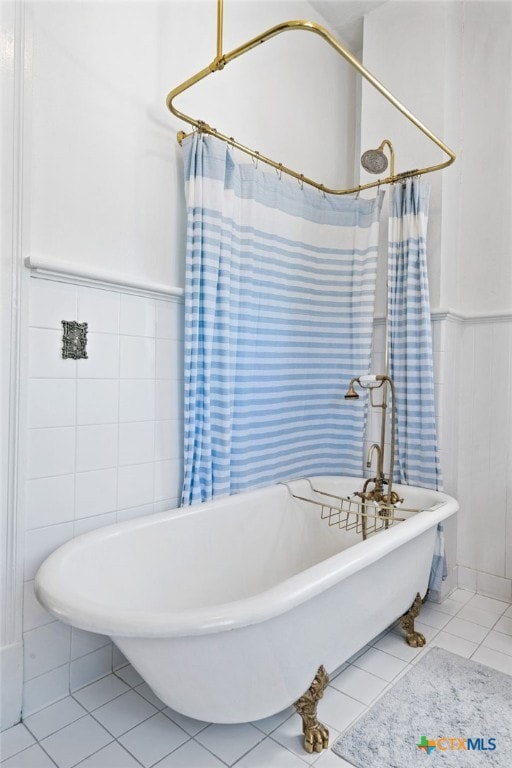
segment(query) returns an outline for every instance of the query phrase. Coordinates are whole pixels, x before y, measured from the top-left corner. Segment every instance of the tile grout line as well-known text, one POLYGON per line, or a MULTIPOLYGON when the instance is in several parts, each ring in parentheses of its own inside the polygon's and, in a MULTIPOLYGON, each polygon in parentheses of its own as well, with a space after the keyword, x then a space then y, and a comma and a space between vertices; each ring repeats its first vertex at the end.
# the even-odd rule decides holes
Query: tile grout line
MULTIPOLYGON (((90 714, 86 709, 83 714, 78 717, 74 720, 46 734, 41 738, 37 737, 35 733, 30 729, 30 725, 28 725, 24 720, 23 723, 27 729, 36 740, 38 744, 39 743, 48 737, 54 735, 64 728, 77 722, 85 717, 90 714)), ((48 705, 47 709, 48 708, 54 705, 48 705)), ((44 709, 39 711, 41 712, 45 710, 44 709)), ((33 714, 39 714, 38 712, 33 714)), ((58 701, 63 701, 62 699, 58 701)), ((54 703, 60 703, 56 702, 54 703)))
POLYGON ((57 768, 62 768, 58 764, 47 751, 44 747, 40 742, 41 741, 37 741, 38 746, 42 749, 42 751, 46 754, 53 764, 57 766, 57 768))
MULTIPOLYGON (((488 631, 482 640, 477 646, 477 647, 469 657, 471 659, 478 650, 483 647, 489 647, 483 645, 483 644, 489 635, 492 631, 499 631, 493 629, 502 617, 503 615, 502 613, 497 619, 495 623, 488 631)), ((500 651, 496 651, 495 649, 489 648, 489 650, 492 650, 497 653, 502 653, 503 657, 507 657, 507 654, 503 653, 500 651)), ((499 633, 505 636, 509 636, 505 633, 499 633)), ((507 610, 509 609, 504 609, 507 610)))
MULTIPOLYGON (((120 747, 126 750, 126 748, 116 740, 114 737, 113 740, 108 743, 89 755, 85 757, 77 763, 73 763, 73 765, 69 768, 79 768, 80 765, 90 758, 97 754, 102 750, 115 743, 119 744, 120 747)), ((141 767, 141 768, 145 768, 143 764, 139 760, 129 753, 136 761, 141 767)))
MULTIPOLYGON (((189 737, 183 742, 150 765, 148 768, 153 768, 153 766, 157 766, 159 762, 165 759, 171 754, 182 747, 194 739, 189 734, 185 734, 189 737)), ((119 741, 119 738, 115 738, 116 743, 117 743, 133 757, 143 768, 147 768, 130 750, 130 749, 119 741)), ((126 734, 121 734, 122 737, 126 734)), ((128 733, 129 731, 125 732, 128 733)))
MULTIPOLYGON (((121 427, 120 416, 121 386, 121 311, 122 307, 121 296, 117 296, 117 338, 118 342, 117 347, 118 351, 117 366, 117 410, 116 433, 117 442, 116 447, 116 461, 117 459, 116 474, 115 501, 115 516, 116 522, 119 522, 118 518, 119 500, 119 467, 120 445, 120 431, 121 427)), ((114 654, 114 644, 112 644, 112 670, 113 672, 114 654)))
MULTIPOLYGON (((128 684, 130 690, 122 693, 105 703, 100 705, 93 710, 86 712, 111 736, 113 740, 117 742, 127 751, 132 754, 128 748, 119 741, 119 739, 159 714, 161 714, 168 719, 171 723, 182 731, 187 737, 187 739, 161 758, 160 761, 189 741, 194 738, 189 734, 180 726, 163 712, 163 710, 159 710, 140 694, 134 688, 124 681, 127 686, 128 684), (130 692, 131 690, 143 699, 145 703, 150 704, 156 711, 136 724, 117 736, 113 735, 108 729, 94 714, 94 712, 130 692)), ((133 757, 137 759, 134 754, 133 757)))
POLYGON ((57 768, 61 768, 46 751, 42 745, 41 745, 40 741, 36 739, 35 742, 25 747, 10 755, 5 761, 2 758, 0 761, 0 765, 23 753, 27 751, 35 746, 39 746, 45 754, 57 768))
MULTIPOLYGON (((87 714, 92 714, 92 712, 107 704, 108 704, 122 696, 130 691, 124 691, 110 699, 97 706, 92 710, 89 709, 76 698, 76 694, 81 690, 90 686, 111 675, 115 675, 115 672, 111 672, 101 676, 101 677, 96 680, 83 686, 82 686, 69 694, 76 702, 86 710, 87 714)), ((128 685, 124 680, 116 675, 125 685, 128 685)), ((133 690, 131 686, 128 686, 129 690, 133 690)))

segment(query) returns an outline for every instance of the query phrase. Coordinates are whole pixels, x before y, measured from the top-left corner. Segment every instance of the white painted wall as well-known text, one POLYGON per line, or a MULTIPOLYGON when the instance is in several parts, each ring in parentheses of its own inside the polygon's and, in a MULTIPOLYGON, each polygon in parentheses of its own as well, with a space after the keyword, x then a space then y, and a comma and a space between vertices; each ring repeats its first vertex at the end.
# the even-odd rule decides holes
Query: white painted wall
MULTIPOLYGON (((365 17, 363 63, 422 123, 457 153, 457 135, 450 122, 445 117, 446 95, 457 72, 453 65, 453 42, 460 33, 460 23, 450 3, 407 3, 391 1, 382 5, 365 17)), ((399 172, 432 165, 446 160, 447 156, 369 84, 364 81, 362 92, 361 127, 361 151, 378 146, 385 137, 391 140, 395 150, 395 171, 399 172)), ((458 173, 455 165, 442 172, 426 176, 425 180, 431 187, 428 261, 431 307, 440 307, 441 289, 441 265, 444 261, 441 241, 443 218, 443 185, 446 178, 458 173)), ((385 310, 385 259, 381 259, 380 290, 378 311, 385 310)), ((381 227, 381 253, 387 253, 387 227, 381 227)), ((376 178, 362 170, 360 179, 364 182, 376 178)), ((383 223, 387 219, 384 210, 383 223)))
MULTIPOLYGON (((168 91, 213 61, 216 51, 216 2, 173 0, 166 2, 36 3, 27 6, 31 36, 31 75, 27 97, 27 118, 30 128, 27 167, 29 189, 25 250, 167 284, 183 283, 184 208, 181 153, 174 134, 187 126, 169 113, 164 103, 168 91)), ((212 75, 178 100, 176 105, 252 147, 328 184, 343 184, 352 173, 355 116, 352 100, 356 77, 354 71, 317 36, 303 32, 287 32, 212 75)), ((321 20, 306 1, 248 2, 225 3, 224 51, 228 51, 288 17, 321 20)))
POLYGON ((512 4, 508 2, 465 2, 464 7, 463 82, 461 90, 461 120, 464 127, 461 156, 460 219, 461 223, 458 256, 458 275, 460 286, 459 308, 465 313, 507 311, 512 309, 512 105, 512 4))
MULTIPOLYGON (((366 16, 364 32, 364 64, 420 119, 457 153, 456 163, 442 172, 425 177, 431 185, 429 240, 429 273, 432 308, 449 307, 465 314, 508 311, 512 308, 512 261, 510 257, 512 237, 512 184, 512 146, 510 140, 512 120, 512 60, 511 31, 512 5, 507 2, 396 2, 391 0, 366 16)), ((391 138, 395 147, 398 171, 431 164, 446 157, 368 85, 364 82, 361 118, 361 149, 377 146, 384 137, 391 138)), ((363 172, 363 181, 371 177, 363 172)))

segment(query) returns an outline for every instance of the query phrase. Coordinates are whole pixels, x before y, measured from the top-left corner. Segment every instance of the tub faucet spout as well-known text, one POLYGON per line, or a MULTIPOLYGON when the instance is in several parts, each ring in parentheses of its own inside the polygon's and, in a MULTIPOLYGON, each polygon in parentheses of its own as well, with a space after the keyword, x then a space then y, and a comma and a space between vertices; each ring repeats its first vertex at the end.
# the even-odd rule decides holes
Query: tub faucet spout
POLYGON ((370 468, 372 463, 373 454, 376 450, 377 454, 377 476, 381 479, 383 479, 383 452, 382 448, 379 444, 375 443, 371 445, 369 450, 366 464, 367 468, 370 468))

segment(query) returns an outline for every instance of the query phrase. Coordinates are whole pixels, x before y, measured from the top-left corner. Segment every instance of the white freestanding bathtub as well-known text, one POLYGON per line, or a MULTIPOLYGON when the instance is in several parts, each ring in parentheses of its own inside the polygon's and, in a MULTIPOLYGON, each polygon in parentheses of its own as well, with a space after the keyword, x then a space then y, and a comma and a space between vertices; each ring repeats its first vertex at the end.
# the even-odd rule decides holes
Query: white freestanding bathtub
MULTIPOLYGON (((306 496, 311 493, 308 481, 302 479, 183 508, 121 523, 84 534, 62 546, 43 563, 36 577, 36 594, 43 605, 58 619, 82 629, 109 635, 162 701, 180 713, 209 722, 230 723, 253 721, 283 710, 305 693, 321 664, 329 673, 409 609, 417 594, 426 593, 438 522, 457 511, 457 501, 443 494, 413 487, 395 486, 406 506, 424 510, 365 539, 327 523, 315 505, 295 499, 289 491, 306 496)), ((314 485, 343 496, 362 488, 361 478, 312 477, 314 485)))

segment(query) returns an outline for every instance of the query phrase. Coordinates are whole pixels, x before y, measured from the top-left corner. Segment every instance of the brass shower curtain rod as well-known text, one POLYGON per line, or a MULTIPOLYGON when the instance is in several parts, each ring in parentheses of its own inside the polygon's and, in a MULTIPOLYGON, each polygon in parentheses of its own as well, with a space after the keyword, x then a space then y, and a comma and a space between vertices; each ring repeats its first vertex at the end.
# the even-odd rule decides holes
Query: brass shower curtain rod
MULTIPOLYGON (((339 195, 356 193, 362 190, 442 169, 452 164, 456 157, 454 152, 419 120, 375 78, 357 58, 338 41, 322 26, 314 22, 299 20, 286 21, 271 28, 228 53, 222 53, 223 23, 223 0, 217 0, 217 54, 212 63, 172 90, 167 96, 166 103, 171 113, 193 126, 199 131, 213 135, 245 153, 253 158, 295 178, 302 184, 306 183, 326 193, 339 195), (333 189, 315 181, 274 160, 222 133, 205 122, 194 118, 178 110, 173 103, 175 97, 192 87, 212 73, 223 69, 225 65, 282 32, 300 30, 312 32, 320 36, 400 112, 447 155, 448 159, 439 164, 395 174, 393 164, 391 166, 391 174, 385 178, 346 189, 333 189)), ((180 144, 187 134, 181 131, 176 135, 180 144)), ((392 146, 388 140, 383 141, 381 147, 387 143, 392 154, 392 146)))

